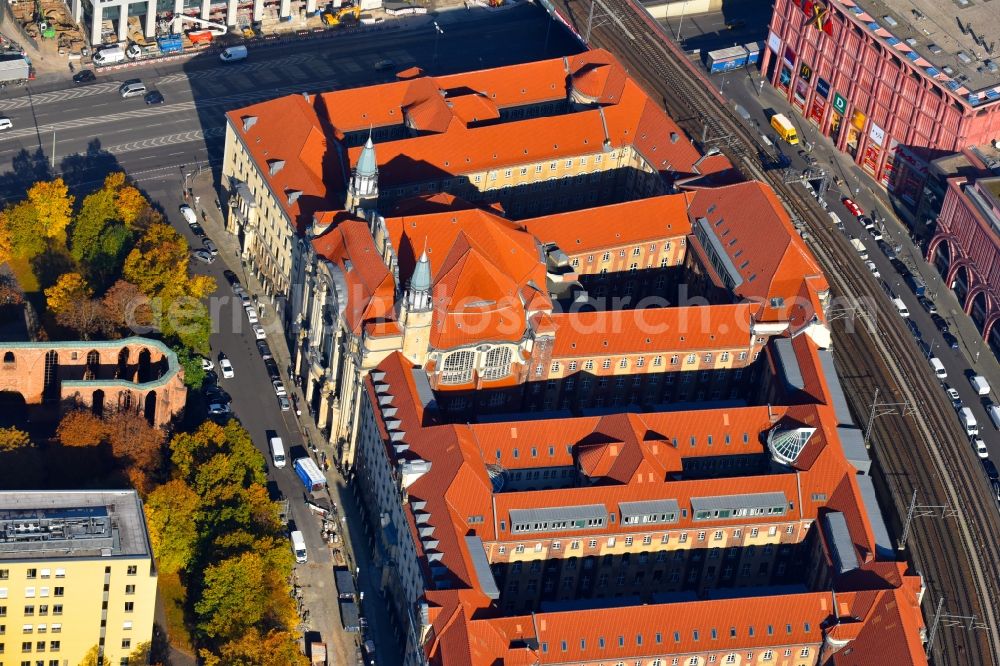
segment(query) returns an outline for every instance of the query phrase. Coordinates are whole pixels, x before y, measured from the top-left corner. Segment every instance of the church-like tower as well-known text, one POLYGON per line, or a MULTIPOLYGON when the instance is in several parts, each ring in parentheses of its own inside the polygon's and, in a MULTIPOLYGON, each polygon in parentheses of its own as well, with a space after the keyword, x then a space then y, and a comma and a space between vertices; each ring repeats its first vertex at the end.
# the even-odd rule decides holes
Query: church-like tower
POLYGON ((355 215, 364 216, 364 210, 374 210, 377 204, 378 192, 378 170, 374 144, 370 135, 365 144, 354 169, 349 183, 345 208, 355 215))

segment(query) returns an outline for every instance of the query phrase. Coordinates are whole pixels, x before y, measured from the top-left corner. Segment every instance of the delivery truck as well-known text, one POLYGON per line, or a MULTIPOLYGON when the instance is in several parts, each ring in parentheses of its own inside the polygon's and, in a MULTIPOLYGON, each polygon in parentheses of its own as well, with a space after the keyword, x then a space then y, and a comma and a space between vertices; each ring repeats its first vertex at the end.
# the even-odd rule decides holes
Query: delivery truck
POLYGON ((791 145, 797 145, 799 142, 796 129, 785 115, 778 113, 772 116, 770 123, 782 139, 791 145))
POLYGON ((296 473, 309 493, 323 490, 326 486, 326 479, 316 463, 310 458, 305 457, 294 460, 293 465, 296 473))
POLYGON ((986 396, 990 394, 991 389, 985 378, 979 375, 974 375, 969 378, 970 383, 978 395, 982 396, 986 396))
POLYGON ((30 62, 24 55, 16 54, 6 54, 0 55, 0 83, 8 84, 25 82, 33 78, 30 62))
POLYGON ((852 237, 850 240, 851 245, 858 253, 860 258, 864 261, 868 260, 868 254, 866 249, 863 243, 860 239, 852 237))

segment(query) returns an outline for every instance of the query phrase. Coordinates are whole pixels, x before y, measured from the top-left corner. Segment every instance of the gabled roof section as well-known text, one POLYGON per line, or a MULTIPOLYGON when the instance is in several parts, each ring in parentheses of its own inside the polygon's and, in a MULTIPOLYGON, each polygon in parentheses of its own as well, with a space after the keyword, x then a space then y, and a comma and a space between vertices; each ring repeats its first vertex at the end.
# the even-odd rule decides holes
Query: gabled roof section
POLYGON ((524 228, 544 243, 554 243, 568 255, 654 241, 665 238, 685 236, 691 232, 691 223, 687 216, 687 202, 692 195, 688 193, 652 197, 528 219, 521 222, 524 228))
POLYGON ((693 221, 704 217, 717 247, 722 248, 743 280, 734 290, 740 297, 760 303, 757 321, 766 322, 790 321, 794 330, 808 325, 815 317, 824 322, 826 317, 819 306, 818 295, 829 290, 829 286, 816 260, 796 231, 783 207, 771 188, 758 181, 696 191, 688 213, 693 221))
POLYGON ((327 160, 328 141, 312 102, 301 95, 290 95, 226 113, 232 130, 237 134, 253 160, 260 168, 262 175, 297 232, 301 234, 312 220, 312 213, 332 206, 337 202, 330 198, 328 183, 336 184, 333 191, 339 190, 344 177, 340 163, 334 159, 327 160), (300 191, 300 195, 289 202, 286 191, 300 191), (255 118, 255 122, 246 122, 246 118, 255 118))
POLYGON ((627 78, 623 67, 610 53, 602 49, 586 51, 568 58, 570 69, 570 85, 580 95, 599 104, 613 104, 620 100, 627 78))

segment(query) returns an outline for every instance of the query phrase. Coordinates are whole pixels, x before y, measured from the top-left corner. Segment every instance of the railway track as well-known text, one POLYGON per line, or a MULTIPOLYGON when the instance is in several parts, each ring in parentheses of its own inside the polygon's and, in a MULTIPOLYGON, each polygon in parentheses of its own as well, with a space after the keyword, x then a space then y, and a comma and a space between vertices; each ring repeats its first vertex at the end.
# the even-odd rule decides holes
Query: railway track
MULTIPOLYGON (((828 216, 801 186, 785 184, 778 175, 762 168, 760 156, 769 153, 753 133, 729 112, 726 103, 641 7, 630 0, 601 0, 616 18, 603 17, 594 23, 589 41, 616 54, 647 90, 659 93, 669 114, 690 136, 699 137, 704 127, 709 137, 730 137, 727 145, 718 145, 738 169, 750 177, 770 184, 811 235, 810 245, 824 269, 836 296, 861 306, 862 318, 836 320, 835 356, 853 413, 863 429, 877 387, 883 400, 915 406, 913 413, 882 416, 873 422, 872 437, 875 481, 891 492, 893 503, 886 518, 898 535, 914 489, 920 505, 952 508, 954 512, 943 518, 917 517, 910 526, 907 555, 927 583, 924 612, 929 627, 939 598, 944 600, 943 613, 975 619, 976 630, 950 621, 940 623, 930 656, 937 665, 999 664, 1000 636, 992 600, 1000 596, 1000 548, 992 536, 1000 532, 1000 516, 963 430, 924 358, 916 352, 911 336, 875 279, 858 262, 855 251, 831 224, 828 216)), ((584 35, 591 3, 556 0, 557 9, 584 35)))

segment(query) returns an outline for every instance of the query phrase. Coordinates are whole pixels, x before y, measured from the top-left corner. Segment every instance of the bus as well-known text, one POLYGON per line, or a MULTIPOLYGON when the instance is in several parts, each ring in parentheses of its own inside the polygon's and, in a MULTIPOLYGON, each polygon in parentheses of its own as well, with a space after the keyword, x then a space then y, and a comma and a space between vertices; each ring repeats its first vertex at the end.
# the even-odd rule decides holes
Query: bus
POLYGON ((780 113, 772 116, 770 121, 771 125, 777 132, 781 138, 791 145, 796 145, 799 143, 796 130, 787 117, 780 113))

